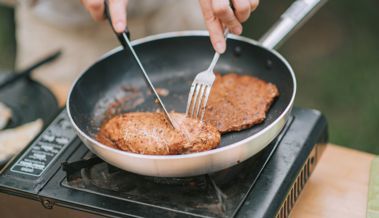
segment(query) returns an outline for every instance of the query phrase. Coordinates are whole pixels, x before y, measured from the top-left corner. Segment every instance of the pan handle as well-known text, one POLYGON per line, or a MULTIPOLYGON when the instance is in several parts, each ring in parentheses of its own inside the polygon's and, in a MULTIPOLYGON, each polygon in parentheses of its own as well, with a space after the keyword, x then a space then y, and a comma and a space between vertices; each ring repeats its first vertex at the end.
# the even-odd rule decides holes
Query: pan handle
POLYGON ((297 0, 292 3, 290 7, 283 13, 278 21, 261 37, 259 41, 261 44, 263 46, 270 49, 278 48, 285 40, 288 37, 312 16, 327 0, 297 0))

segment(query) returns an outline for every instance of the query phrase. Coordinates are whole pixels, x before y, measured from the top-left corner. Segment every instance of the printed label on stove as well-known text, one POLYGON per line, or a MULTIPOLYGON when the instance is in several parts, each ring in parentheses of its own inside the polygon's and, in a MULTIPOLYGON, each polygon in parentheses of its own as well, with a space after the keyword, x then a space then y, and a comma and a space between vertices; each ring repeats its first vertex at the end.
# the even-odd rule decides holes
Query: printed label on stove
POLYGON ((37 177, 41 176, 45 170, 49 168, 50 165, 65 149, 74 139, 76 135, 72 126, 71 125, 66 112, 65 109, 53 122, 33 143, 11 168, 11 171, 18 173, 25 174, 37 177))

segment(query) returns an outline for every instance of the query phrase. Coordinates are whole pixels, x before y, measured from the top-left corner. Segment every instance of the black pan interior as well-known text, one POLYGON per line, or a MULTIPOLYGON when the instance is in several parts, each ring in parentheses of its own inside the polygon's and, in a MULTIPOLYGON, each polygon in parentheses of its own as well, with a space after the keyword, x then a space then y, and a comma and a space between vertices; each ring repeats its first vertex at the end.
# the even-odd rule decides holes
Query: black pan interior
MULTIPOLYGON (((153 111, 158 108, 148 90, 144 82, 136 63, 131 56, 123 51, 118 51, 92 65, 76 82, 69 99, 69 109, 76 125, 85 133, 91 137, 95 136, 102 121, 110 115, 106 112, 112 103, 113 113, 118 113, 130 111, 153 111)), ((169 90, 169 95, 161 98, 169 111, 173 110, 184 113, 190 85, 196 74, 207 68, 214 54, 208 36, 180 36, 145 42, 134 47, 151 79, 155 87, 163 88, 169 90)), ((228 45, 227 52, 221 56, 215 71, 222 73, 232 72, 253 75, 272 83, 278 87, 280 95, 271 108, 265 121, 261 124, 242 131, 223 135, 221 146, 229 145, 246 138, 258 132, 276 120, 289 104, 294 90, 293 80, 290 71, 282 60, 270 51, 239 39, 228 39, 228 45)))

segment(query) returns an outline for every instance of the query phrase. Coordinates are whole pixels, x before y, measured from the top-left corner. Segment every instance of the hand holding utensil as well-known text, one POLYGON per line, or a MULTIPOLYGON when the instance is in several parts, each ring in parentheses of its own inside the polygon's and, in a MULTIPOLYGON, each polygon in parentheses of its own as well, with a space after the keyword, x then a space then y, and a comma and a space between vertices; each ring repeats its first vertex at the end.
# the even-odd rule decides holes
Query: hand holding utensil
POLYGON ((112 24, 112 20, 111 15, 109 9, 109 2, 110 1, 106 0, 104 1, 105 11, 105 15, 109 21, 112 28, 118 39, 123 47, 125 51, 129 51, 131 52, 134 59, 137 63, 144 77, 145 81, 147 85, 155 96, 157 100, 157 102, 161 107, 164 113, 166 118, 169 122, 174 129, 175 127, 174 122, 172 118, 171 118, 162 101, 151 81, 142 64, 131 44, 128 37, 129 36, 129 32, 127 28, 125 28, 125 31, 121 33, 118 33, 114 28, 112 24))
MULTIPOLYGON (((188 97, 186 111, 186 115, 193 118, 203 120, 209 95, 215 79, 214 68, 220 56, 221 55, 216 51, 210 65, 206 70, 201 72, 197 74, 191 86, 190 92, 188 97)), ((226 40, 229 33, 229 31, 227 28, 224 33, 224 34, 226 40)))

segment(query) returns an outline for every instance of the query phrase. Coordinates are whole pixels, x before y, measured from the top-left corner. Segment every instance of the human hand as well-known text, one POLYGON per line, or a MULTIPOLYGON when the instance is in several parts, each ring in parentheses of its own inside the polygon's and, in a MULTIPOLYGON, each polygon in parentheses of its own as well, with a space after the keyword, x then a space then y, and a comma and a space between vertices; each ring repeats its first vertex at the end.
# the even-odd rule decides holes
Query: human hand
POLYGON ((206 26, 209 32, 212 44, 215 50, 219 53, 224 53, 226 48, 226 43, 224 37, 224 27, 228 28, 231 33, 238 35, 242 34, 242 23, 246 21, 249 17, 252 11, 256 9, 259 3, 259 0, 232 0, 231 3, 234 9, 233 10, 231 6, 229 0, 199 0, 202 11, 205 21, 206 26))
MULTIPOLYGON (((112 19, 112 24, 116 32, 120 33, 124 31, 126 26, 126 9, 128 1, 129 0, 109 0, 109 8, 112 19)), ((84 6, 86 9, 91 15, 94 20, 99 21, 104 19, 104 0, 81 0, 81 2, 84 6)))

